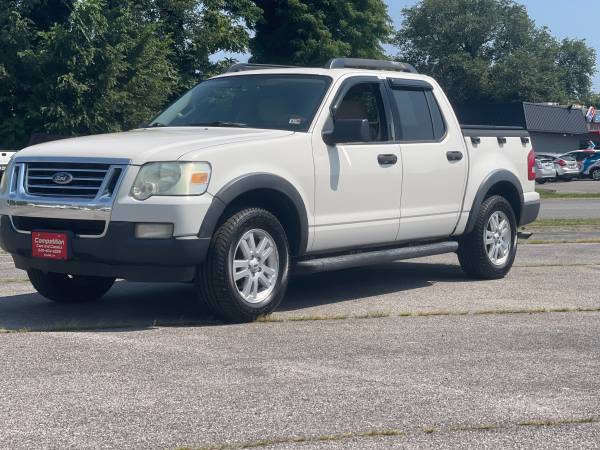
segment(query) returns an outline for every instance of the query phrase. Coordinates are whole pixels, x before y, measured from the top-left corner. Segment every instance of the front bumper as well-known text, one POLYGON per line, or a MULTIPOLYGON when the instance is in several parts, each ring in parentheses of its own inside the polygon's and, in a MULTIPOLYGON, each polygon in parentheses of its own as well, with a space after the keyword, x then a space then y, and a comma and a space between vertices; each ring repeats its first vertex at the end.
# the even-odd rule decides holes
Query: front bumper
POLYGON ((78 275, 88 275, 120 278, 132 281, 165 281, 188 282, 194 279, 197 266, 204 261, 211 240, 194 236, 181 238, 159 239, 137 239, 134 233, 135 222, 110 222, 103 236, 94 238, 75 236, 70 240, 72 258, 67 261, 57 261, 32 258, 31 243, 31 234, 15 231, 9 216, 0 216, 0 246, 12 255, 17 268, 25 270, 31 268, 45 271, 78 275))

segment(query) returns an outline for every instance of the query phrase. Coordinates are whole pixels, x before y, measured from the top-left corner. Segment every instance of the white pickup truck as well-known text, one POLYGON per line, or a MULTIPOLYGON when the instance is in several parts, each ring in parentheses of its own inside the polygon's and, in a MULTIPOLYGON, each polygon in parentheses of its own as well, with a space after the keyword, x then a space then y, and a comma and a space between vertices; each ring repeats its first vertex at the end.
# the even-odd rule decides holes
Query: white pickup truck
POLYGON ((0 150, 0 179, 2 178, 8 164, 10 160, 16 152, 12 151, 4 150, 0 150))
POLYGON ((408 64, 374 60, 334 59, 324 68, 301 68, 239 64, 193 88, 143 128, 121 133, 82 137, 27 147, 12 160, 0 190, 1 247, 12 255, 17 268, 26 270, 33 285, 44 297, 59 302, 80 302, 100 299, 117 280, 195 282, 199 296, 221 320, 244 323, 275 310, 284 296, 291 271, 318 272, 457 251, 461 266, 470 277, 485 279, 501 278, 508 273, 516 256, 518 227, 536 220, 541 201, 534 189, 535 159, 527 132, 521 129, 461 127, 446 96, 434 79, 419 74, 408 64))

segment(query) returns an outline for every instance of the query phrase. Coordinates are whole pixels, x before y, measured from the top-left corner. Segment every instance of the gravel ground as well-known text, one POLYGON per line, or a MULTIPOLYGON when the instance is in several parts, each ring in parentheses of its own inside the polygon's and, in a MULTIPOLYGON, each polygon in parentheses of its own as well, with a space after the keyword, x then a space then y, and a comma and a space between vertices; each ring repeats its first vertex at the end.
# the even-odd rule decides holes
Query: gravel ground
MULTIPOLYGON (((56 448, 101 449, 202 447, 236 443, 281 442, 293 449, 292 441, 301 436, 333 438, 338 448, 347 448, 343 435, 355 436, 354 449, 375 444, 364 434, 418 433, 412 444, 434 446, 440 441, 450 444, 515 441, 533 444, 540 437, 555 438, 557 446, 567 438, 552 426, 541 435, 539 428, 518 424, 547 421, 556 426, 564 422, 597 421, 600 408, 600 313, 552 313, 528 315, 410 317, 277 323, 189 328, 161 328, 139 331, 72 332, 5 334, 0 347, 0 448, 56 448), (495 434, 458 436, 459 431, 429 434, 424 431, 479 428, 499 427, 495 434), (519 435, 513 436, 512 428, 519 427, 519 435)), ((600 438, 597 425, 576 436, 582 442, 600 438)), ((389 448, 388 442, 405 438, 383 438, 377 448, 389 448)))
POLYGON ((146 449, 205 448, 327 449, 464 448, 600 448, 600 296, 600 244, 522 245, 514 268, 506 280, 477 282, 465 278, 452 254, 380 266, 294 278, 282 307, 265 322, 232 326, 218 325, 197 302, 191 286, 118 283, 104 300, 92 305, 56 305, 37 296, 7 255, 0 253, 0 328, 9 331, 0 335, 0 448, 146 449))
MULTIPOLYGON (((515 267, 505 280, 482 282, 467 279, 459 268, 456 256, 452 254, 380 266, 298 277, 292 281, 288 295, 271 320, 285 320, 303 318, 374 315, 425 314, 441 312, 461 313, 472 312, 580 308, 591 309, 600 308, 600 299, 597 295, 600 275, 600 244, 565 244, 561 245, 524 245, 520 247, 515 267)), ((33 330, 121 326, 147 328, 160 324, 205 323, 211 319, 197 301, 193 287, 187 285, 165 284, 118 283, 101 302, 84 305, 59 305, 47 301, 35 293, 27 282, 11 282, 2 286, 0 301, 0 328, 12 330, 29 329, 33 330)), ((23 276, 16 271, 10 277, 23 276)))
POLYGON ((562 182, 546 183, 542 185, 537 184, 536 187, 542 189, 552 190, 556 192, 565 193, 596 193, 600 194, 600 182, 595 181, 590 179, 585 179, 583 180, 577 180, 569 182, 562 182))
MULTIPOLYGON (((579 219, 600 218, 600 199, 542 199, 542 205, 539 218, 542 219, 579 219)), ((600 182, 598 184, 600 188, 600 182)))

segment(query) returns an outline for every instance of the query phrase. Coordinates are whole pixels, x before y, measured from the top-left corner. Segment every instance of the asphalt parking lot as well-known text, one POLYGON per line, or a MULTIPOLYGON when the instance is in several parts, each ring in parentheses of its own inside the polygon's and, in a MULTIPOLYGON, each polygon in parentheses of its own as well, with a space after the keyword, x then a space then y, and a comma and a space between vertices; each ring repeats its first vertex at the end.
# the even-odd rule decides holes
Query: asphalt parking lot
POLYGON ((67 307, 47 302, 34 293, 21 272, 14 270, 7 255, 0 255, 0 329, 7 331, 0 335, 0 448, 258 448, 275 449, 486 448, 597 448, 600 440, 600 295, 600 243, 521 245, 514 270, 504 281, 476 282, 466 279, 459 269, 454 254, 340 272, 295 278, 280 310, 260 323, 227 326, 214 322, 198 304, 189 286, 120 283, 98 304, 67 307))

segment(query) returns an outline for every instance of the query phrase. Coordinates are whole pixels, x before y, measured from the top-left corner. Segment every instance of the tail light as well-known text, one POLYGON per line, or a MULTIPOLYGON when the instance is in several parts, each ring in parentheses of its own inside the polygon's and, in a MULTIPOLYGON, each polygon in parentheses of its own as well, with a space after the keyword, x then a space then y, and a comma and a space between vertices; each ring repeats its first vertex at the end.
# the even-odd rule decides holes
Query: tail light
POLYGON ((527 160, 528 177, 528 180, 535 180, 536 176, 535 171, 535 153, 533 149, 529 152, 527 160))
POLYGON ((562 167, 566 166, 566 164, 567 164, 565 160, 562 159, 558 159, 554 162, 557 164, 561 166, 562 167))

